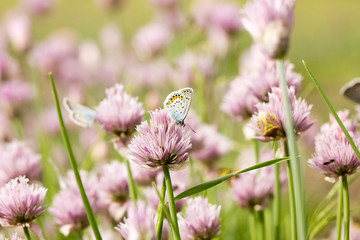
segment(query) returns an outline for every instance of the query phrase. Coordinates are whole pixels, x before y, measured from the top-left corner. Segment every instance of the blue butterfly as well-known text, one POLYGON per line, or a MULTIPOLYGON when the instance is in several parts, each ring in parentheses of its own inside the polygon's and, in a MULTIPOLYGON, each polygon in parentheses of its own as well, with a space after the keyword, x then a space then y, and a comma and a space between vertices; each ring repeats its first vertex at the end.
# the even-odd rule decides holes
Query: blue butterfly
POLYGON ((65 108, 69 114, 71 121, 80 126, 85 128, 89 128, 92 127, 96 117, 96 111, 80 104, 75 103, 70 101, 67 97, 63 99, 63 104, 65 108))
POLYGON ((193 90, 192 88, 184 88, 177 91, 171 92, 166 98, 164 102, 164 106, 167 110, 171 116, 176 122, 177 123, 183 126, 185 126, 184 120, 188 114, 191 103, 192 102, 193 90))

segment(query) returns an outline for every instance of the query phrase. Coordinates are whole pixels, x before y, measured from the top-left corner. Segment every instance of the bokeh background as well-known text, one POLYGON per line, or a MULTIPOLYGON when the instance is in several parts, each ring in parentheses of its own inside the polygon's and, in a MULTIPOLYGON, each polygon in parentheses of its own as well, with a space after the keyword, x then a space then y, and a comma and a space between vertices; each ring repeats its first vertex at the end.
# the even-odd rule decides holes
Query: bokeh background
MULTIPOLYGON (((355 104, 339 95, 339 89, 347 82, 356 77, 360 76, 360 30, 359 26, 360 18, 360 1, 356 0, 339 1, 333 0, 298 0, 295 9, 295 23, 291 38, 291 46, 287 57, 295 66, 295 71, 304 76, 300 93, 309 103, 313 104, 312 117, 318 123, 313 127, 315 132, 323 122, 328 121, 329 112, 325 104, 307 75, 301 61, 306 61, 332 103, 337 110, 348 109, 354 112, 355 104)), ((125 47, 132 48, 131 42, 136 31, 151 20, 155 14, 154 9, 147 0, 126 0, 119 8, 108 10, 101 9, 92 0, 83 0, 69 1, 56 1, 53 9, 46 15, 33 18, 32 27, 32 41, 36 42, 44 39, 50 34, 59 29, 69 29, 74 32, 79 41, 92 40, 99 43, 99 33, 106 24, 113 23, 118 27, 122 34, 125 47)), ((222 97, 230 81, 238 72, 238 59, 242 52, 251 45, 252 40, 248 34, 244 31, 232 36, 231 49, 226 57, 216 63, 217 76, 215 86, 217 94, 211 102, 207 99, 201 100, 197 93, 200 89, 195 87, 195 95, 193 107, 197 112, 211 112, 208 116, 204 118, 207 122, 217 124, 220 132, 239 143, 238 149, 226 155, 222 160, 223 166, 232 167, 239 151, 249 145, 244 143, 241 125, 228 118, 219 108, 222 97)), ((313 147, 302 144, 301 151, 306 179, 305 184, 308 209, 310 213, 324 197, 332 185, 324 180, 322 175, 307 167, 306 162, 313 152, 313 147)), ((216 199, 224 202, 222 219, 223 223, 221 239, 245 239, 248 233, 246 229, 237 227, 235 223, 243 226, 247 224, 247 212, 238 208, 233 199, 227 201, 216 199)), ((189 49, 196 49, 203 38, 198 32, 185 31, 176 33, 164 56, 170 60, 189 49)), ((52 141, 62 144, 59 136, 52 137, 49 143, 49 136, 36 138, 40 140, 35 144, 44 158, 51 157, 53 153, 51 149, 52 141)), ((50 102, 40 104, 44 106, 52 106, 50 88, 46 80, 46 76, 32 75, 33 81, 39 81, 37 92, 50 102)), ((358 209, 360 198, 358 187, 360 181, 355 181, 351 186, 351 204, 354 216, 360 216, 358 209)), ((104 89, 90 89, 86 94, 86 103, 90 106, 96 105, 104 96, 104 89)), ((0 24, 7 12, 19 4, 17 0, 0 0, 0 24)), ((146 101, 146 89, 139 89, 128 80, 127 90, 138 96, 142 102, 146 101)), ((161 99, 165 98, 170 91, 175 90, 173 85, 170 84, 157 89, 161 99)), ((49 165, 45 165, 49 175, 49 200, 56 190, 51 188, 53 170, 49 165)), ((181 7, 187 14, 194 1, 187 1, 181 0, 181 7)), ((72 126, 72 136, 75 142, 79 141, 77 135, 79 130, 72 126)), ((225 184, 211 191, 217 192, 228 191, 225 184)), ((86 157, 87 150, 76 150, 80 157, 86 157)), ((321 234, 328 237, 328 231, 334 225, 330 224, 321 234)), ((232 1, 241 7, 246 1, 232 1)), ((31 135, 32 129, 24 129, 25 134, 31 135)), ((219 198, 213 193, 213 199, 219 198)), ((231 198, 230 193, 224 196, 231 198)), ((32 119, 36 124, 37 118, 32 119)))

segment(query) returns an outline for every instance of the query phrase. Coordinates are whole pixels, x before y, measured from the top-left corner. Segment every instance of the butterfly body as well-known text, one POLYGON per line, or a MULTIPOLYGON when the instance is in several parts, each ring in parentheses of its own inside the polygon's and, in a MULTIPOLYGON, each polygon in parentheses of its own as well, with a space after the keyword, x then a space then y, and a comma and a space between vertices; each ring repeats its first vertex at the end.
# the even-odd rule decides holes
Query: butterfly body
POLYGON ((193 89, 189 88, 186 88, 175 91, 169 94, 166 98, 164 102, 164 106, 167 110, 171 116, 176 122, 178 124, 185 126, 184 120, 186 117, 188 113, 191 104, 193 93, 193 89))
POLYGON ((93 110, 87 107, 77 103, 71 102, 68 98, 64 98, 63 103, 63 104, 65 108, 69 114, 71 121, 80 126, 85 128, 89 128, 92 127, 96 117, 96 111, 93 110))

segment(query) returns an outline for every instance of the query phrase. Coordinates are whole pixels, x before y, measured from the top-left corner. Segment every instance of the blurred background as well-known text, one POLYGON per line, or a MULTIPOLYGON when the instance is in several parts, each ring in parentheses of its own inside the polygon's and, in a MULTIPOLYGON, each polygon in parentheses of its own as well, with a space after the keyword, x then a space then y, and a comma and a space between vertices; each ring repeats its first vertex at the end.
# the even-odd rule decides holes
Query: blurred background
MULTIPOLYGON (((52 136, 51 123, 57 119, 50 116, 46 120, 44 112, 53 110, 53 102, 47 78, 47 70, 54 71, 55 80, 59 82, 60 99, 67 96, 78 102, 93 107, 105 96, 104 90, 118 82, 124 83, 126 91, 139 98, 148 111, 160 106, 168 93, 186 85, 181 79, 186 76, 178 75, 170 80, 166 72, 181 65, 179 57, 188 51, 203 55, 215 48, 219 56, 207 71, 211 72, 214 91, 208 95, 204 81, 192 81, 195 94, 192 106, 204 122, 216 125, 221 133, 238 144, 235 150, 228 153, 220 160, 223 167, 233 167, 239 151, 249 146, 242 133, 242 125, 229 118, 220 110, 219 106, 230 82, 239 72, 239 59, 244 50, 251 46, 252 39, 246 31, 238 31, 231 35, 226 51, 221 48, 223 43, 221 39, 209 44, 206 40, 206 33, 195 27, 192 17, 195 1, 180 1, 181 16, 177 19, 177 13, 171 13, 169 17, 161 13, 147 0, 108 1, 104 0, 48 1, 49 5, 42 8, 39 0, 39 9, 28 10, 31 19, 30 38, 23 49, 17 49, 13 46, 8 49, 8 53, 18 64, 26 81, 31 82, 34 100, 18 113, 12 113, 11 118, 15 138, 31 140, 44 158, 62 158, 63 152, 58 150, 62 143, 57 131, 52 136), (174 31, 169 38, 169 42, 161 57, 157 57, 155 66, 148 64, 147 56, 135 57, 134 38, 139 29, 153 21, 181 25, 182 20, 187 27, 174 31), (51 69, 46 61, 41 53, 40 44, 51 38, 60 40, 54 46, 63 46, 66 53, 68 41, 75 48, 82 65, 78 67, 79 62, 70 62, 57 71, 51 69), (90 72, 101 65, 101 73, 90 72), (128 63, 132 63, 136 66, 130 71, 128 63), (112 53, 112 47, 117 48, 112 53)), ((360 76, 360 1, 356 0, 341 1, 329 0, 298 0, 295 9, 295 22, 291 37, 290 49, 287 57, 295 66, 295 72, 301 73, 304 78, 301 84, 300 94, 308 103, 313 105, 312 118, 317 122, 312 129, 316 134, 320 125, 328 121, 329 112, 327 107, 311 82, 300 61, 305 60, 334 106, 338 110, 348 109, 355 113, 355 104, 339 95, 339 89, 350 80, 360 76)), ((306 161, 313 153, 313 146, 304 144, 300 146, 306 180, 305 184, 309 213, 323 199, 332 185, 324 180, 322 175, 307 166, 306 161)), ((233 200, 228 200, 229 204, 223 207, 224 214, 222 220, 227 223, 222 229, 221 239, 245 239, 248 233, 230 223, 245 221, 246 211, 239 209, 233 200)), ((93 133, 80 130, 68 121, 69 126, 74 143, 81 147, 75 150, 80 158, 87 158, 96 140, 85 143, 93 133)), ((7 19, 26 8, 21 1, 1 0, 0 5, 0 38, 3 37, 7 19)), ((351 205, 355 216, 360 216, 358 210, 359 200, 358 180, 351 184, 351 205)), ((52 177, 53 169, 48 163, 44 163, 45 179, 53 179, 44 184, 49 188, 48 200, 55 194, 57 187, 52 187, 52 181, 57 181, 52 177)), ((244 5, 246 1, 229 1, 240 7, 244 5)), ((224 184, 213 191, 222 191, 228 187, 224 184)), ((84 160, 84 168, 89 168, 93 166, 84 160)), ((331 225, 321 234, 328 236, 327 231, 333 226, 331 225)), ((64 159, 62 168, 68 169, 67 163, 64 159)), ((190 55, 182 61, 192 61, 190 55)), ((23 35, 14 33, 15 37, 23 35)))

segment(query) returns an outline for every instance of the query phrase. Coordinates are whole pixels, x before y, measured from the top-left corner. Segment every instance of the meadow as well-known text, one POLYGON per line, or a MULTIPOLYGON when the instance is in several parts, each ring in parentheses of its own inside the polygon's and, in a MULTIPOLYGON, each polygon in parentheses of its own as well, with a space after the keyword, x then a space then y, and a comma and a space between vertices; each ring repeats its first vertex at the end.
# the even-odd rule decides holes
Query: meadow
POLYGON ((360 239, 358 174, 360 137, 357 127, 360 115, 356 102, 340 94, 341 87, 359 75, 359 1, 289 0, 207 1, 151 0, 95 0, 91 1, 29 0, 13 1, 0 1, 0 188, 0 222, 2 239, 224 239, 360 239), (335 117, 317 88, 318 83, 340 118, 335 117), (304 65, 303 59, 316 79, 315 84, 304 65), (257 3, 258 10, 251 9, 253 3, 257 3))

